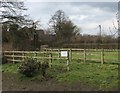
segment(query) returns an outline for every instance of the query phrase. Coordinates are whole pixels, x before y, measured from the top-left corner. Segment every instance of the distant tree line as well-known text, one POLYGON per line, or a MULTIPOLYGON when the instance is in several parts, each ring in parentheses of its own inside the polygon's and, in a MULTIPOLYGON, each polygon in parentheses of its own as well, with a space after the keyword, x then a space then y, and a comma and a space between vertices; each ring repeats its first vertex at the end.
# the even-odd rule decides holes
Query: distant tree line
MULTIPOLYGON (((4 8, 2 12, 2 14, 0 18, 2 25, 2 40, 3 50, 39 50, 42 44, 43 45, 47 45, 50 47, 74 47, 83 48, 87 46, 87 44, 99 44, 95 47, 97 47, 101 44, 115 43, 119 43, 118 42, 117 38, 113 37, 109 35, 104 35, 100 37, 99 35, 81 35, 81 29, 70 20, 68 16, 61 10, 56 11, 54 15, 52 17, 49 22, 49 28, 45 30, 46 29, 38 29, 38 21, 34 21, 31 19, 26 15, 22 15, 22 12, 18 12, 21 11, 27 10, 24 5, 24 2, 11 2, 5 1, 7 2, 0 2, 1 7, 4 8)), ((109 45, 106 47, 110 47, 109 45)))
POLYGON ((38 34, 36 30, 37 24, 37 23, 30 19, 29 18, 27 15, 23 15, 22 12, 26 10, 27 10, 24 5, 24 2, 22 1, 10 2, 7 0, 5 2, 5 0, 2 2, 1 0, 0 4, 1 8, 1 13, 0 18, 2 26, 2 42, 3 50, 32 50, 37 49, 40 43, 39 42, 38 38, 38 34))

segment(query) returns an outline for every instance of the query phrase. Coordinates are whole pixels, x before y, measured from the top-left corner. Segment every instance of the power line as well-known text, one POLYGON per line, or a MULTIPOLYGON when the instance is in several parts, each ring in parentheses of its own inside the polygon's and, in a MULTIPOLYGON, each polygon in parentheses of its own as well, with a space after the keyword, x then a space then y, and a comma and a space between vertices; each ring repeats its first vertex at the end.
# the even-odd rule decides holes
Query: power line
POLYGON ((113 34, 110 28, 109 26, 109 30, 111 34, 113 34))
POLYGON ((114 37, 118 32, 117 30, 114 34, 111 30, 109 26, 109 30, 110 32, 112 37, 114 37))

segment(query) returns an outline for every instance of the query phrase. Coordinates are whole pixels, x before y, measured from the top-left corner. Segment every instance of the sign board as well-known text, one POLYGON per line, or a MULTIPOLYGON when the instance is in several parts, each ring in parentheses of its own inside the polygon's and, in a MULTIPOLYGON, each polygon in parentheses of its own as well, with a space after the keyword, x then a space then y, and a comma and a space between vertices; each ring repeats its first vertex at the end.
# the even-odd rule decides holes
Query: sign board
POLYGON ((66 51, 61 51, 61 57, 67 57, 68 56, 68 52, 66 51))

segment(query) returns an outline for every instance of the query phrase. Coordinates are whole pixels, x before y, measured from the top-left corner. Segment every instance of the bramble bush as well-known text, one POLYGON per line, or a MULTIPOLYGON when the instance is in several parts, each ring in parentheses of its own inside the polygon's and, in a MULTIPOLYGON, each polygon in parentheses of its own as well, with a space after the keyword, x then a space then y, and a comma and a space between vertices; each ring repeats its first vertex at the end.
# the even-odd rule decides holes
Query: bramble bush
POLYGON ((45 61, 39 65, 41 65, 41 69, 40 67, 42 74, 42 76, 45 77, 47 68, 49 68, 49 65, 47 61, 45 61))
POLYGON ((29 58, 25 60, 19 67, 19 72, 24 75, 28 77, 31 77, 35 75, 36 73, 41 72, 43 77, 45 77, 47 67, 48 68, 49 67, 48 62, 45 61, 41 63, 42 62, 38 62, 32 58, 29 58))
POLYGON ((35 60, 33 59, 29 59, 31 58, 27 59, 26 58, 25 62, 22 63, 19 67, 19 72, 24 75, 28 77, 30 77, 34 75, 36 71, 36 67, 37 65, 35 60))

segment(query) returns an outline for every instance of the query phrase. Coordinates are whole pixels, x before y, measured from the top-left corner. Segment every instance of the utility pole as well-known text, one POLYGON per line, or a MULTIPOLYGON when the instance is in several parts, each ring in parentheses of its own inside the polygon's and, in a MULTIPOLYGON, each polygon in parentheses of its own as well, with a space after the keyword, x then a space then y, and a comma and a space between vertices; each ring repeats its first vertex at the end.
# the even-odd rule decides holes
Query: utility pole
POLYGON ((99 25, 100 35, 101 38, 101 25, 99 25))
POLYGON ((99 25, 100 35, 100 43, 102 43, 102 34, 101 29, 101 25, 99 25))
POLYGON ((100 30, 99 34, 100 32, 99 38, 100 36, 100 48, 102 48, 102 36, 101 25, 99 25, 99 32, 100 30))

